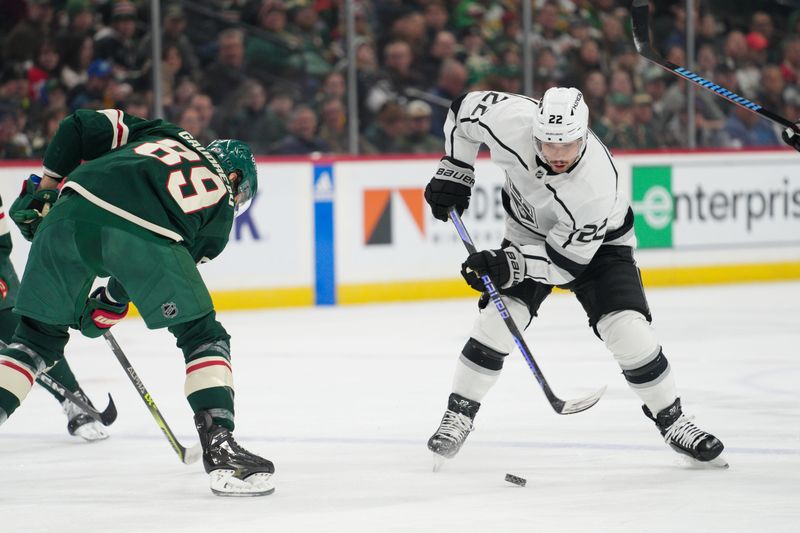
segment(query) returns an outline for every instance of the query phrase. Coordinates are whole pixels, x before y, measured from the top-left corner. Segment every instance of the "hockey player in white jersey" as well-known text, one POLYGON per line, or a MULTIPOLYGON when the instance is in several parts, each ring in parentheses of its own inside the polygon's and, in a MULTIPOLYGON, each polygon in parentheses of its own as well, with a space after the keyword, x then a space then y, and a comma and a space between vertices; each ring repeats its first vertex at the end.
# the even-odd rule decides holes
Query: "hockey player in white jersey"
MULTIPOLYGON (((462 265, 462 275, 474 290, 485 291, 480 275, 487 273, 505 296, 506 304, 520 329, 527 327, 554 286, 572 290, 588 315, 590 326, 614 356, 628 384, 641 399, 645 415, 654 422, 670 448, 700 462, 724 466, 722 441, 700 429, 683 413, 671 368, 651 327, 651 316, 633 255, 636 240, 633 229, 633 215, 625 193, 619 189, 618 174, 609 151, 588 128, 589 111, 581 92, 574 88, 550 88, 540 101, 514 94, 479 91, 466 94, 452 103, 445 126, 446 153, 424 193, 435 217, 447 222, 449 208, 467 209, 474 180, 474 165, 481 142, 489 146, 492 161, 507 175, 501 198, 506 212, 505 238, 499 249, 472 253, 462 265)), ((499 376, 505 358, 514 348, 514 340, 486 293, 479 303, 480 313, 458 360, 452 390, 442 422, 427 444, 438 459, 455 457, 470 432, 481 401, 499 376)))

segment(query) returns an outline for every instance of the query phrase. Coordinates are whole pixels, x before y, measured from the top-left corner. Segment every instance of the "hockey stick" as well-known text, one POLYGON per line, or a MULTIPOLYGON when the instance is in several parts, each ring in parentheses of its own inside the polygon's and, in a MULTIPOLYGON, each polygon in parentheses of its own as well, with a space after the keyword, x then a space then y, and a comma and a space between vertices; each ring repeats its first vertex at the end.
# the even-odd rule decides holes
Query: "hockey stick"
MULTIPOLYGON (((55 392, 79 406, 87 415, 105 426, 111 425, 117 419, 117 411, 110 393, 108 394, 109 404, 102 413, 81 398, 70 391, 63 385, 54 378, 45 372, 43 372, 35 379, 42 387, 55 392)), ((0 349, 5 348, 9 345, 0 340, 0 349)))
POLYGON ((202 455, 202 449, 200 443, 188 449, 180 444, 172 431, 169 427, 146 388, 110 331, 106 331, 103 336, 114 354, 124 369, 128 377, 134 385, 140 396, 147 406, 156 422, 175 451, 183 463, 187 464, 191 464, 197 461, 202 455))
POLYGON ((45 372, 41 374, 37 377, 37 382, 44 387, 59 394, 78 406, 89 416, 105 426, 111 425, 117 419, 117 411, 112 397, 108 393, 109 403, 105 410, 101 412, 99 411, 81 398, 67 389, 67 388, 45 372))
MULTIPOLYGON (((488 275, 482 275, 481 278, 490 297, 509 330, 515 342, 553 409, 559 414, 565 415, 577 413, 588 409, 597 403, 606 390, 605 386, 593 394, 574 400, 562 400, 554 394, 531 353, 501 296, 498 292, 494 284, 488 275)), ((478 252, 456 209, 451 207, 449 214, 463 243, 470 254, 478 252)))
POLYGON ((685 68, 668 61, 657 53, 652 46, 649 36, 649 0, 633 0, 631 9, 633 34, 635 46, 639 54, 648 60, 660 66, 666 70, 683 78, 688 81, 712 92, 721 97, 750 111, 758 114, 776 124, 786 128, 791 128, 795 133, 800 134, 800 126, 777 114, 743 97, 700 76, 685 68))

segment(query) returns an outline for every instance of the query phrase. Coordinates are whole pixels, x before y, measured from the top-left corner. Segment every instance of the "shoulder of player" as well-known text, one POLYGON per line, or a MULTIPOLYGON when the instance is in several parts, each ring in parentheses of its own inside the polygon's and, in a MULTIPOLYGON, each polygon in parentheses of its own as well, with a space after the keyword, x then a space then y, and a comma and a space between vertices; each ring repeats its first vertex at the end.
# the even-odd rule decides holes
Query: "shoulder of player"
POLYGON ((473 124, 481 128, 500 145, 514 153, 522 161, 527 161, 529 153, 532 149, 532 135, 533 119, 538 102, 530 98, 520 95, 495 91, 476 91, 468 94, 462 103, 459 118, 460 124, 473 124))

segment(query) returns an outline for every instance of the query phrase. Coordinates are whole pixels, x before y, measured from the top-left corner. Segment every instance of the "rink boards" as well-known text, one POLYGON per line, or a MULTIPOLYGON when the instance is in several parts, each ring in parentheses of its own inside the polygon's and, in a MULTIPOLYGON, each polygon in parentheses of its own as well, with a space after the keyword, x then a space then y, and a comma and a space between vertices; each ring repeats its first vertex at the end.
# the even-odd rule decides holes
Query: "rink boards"
MULTIPOLYGON (((314 159, 299 158, 259 159, 259 193, 249 213, 237 220, 228 246, 221 257, 200 267, 219 309, 237 309, 468 296, 470 292, 458 274, 465 252, 451 225, 432 218, 423 197, 424 187, 437 163, 436 157, 393 157, 314 159)), ((647 285, 672 285, 800 278, 800 156, 790 151, 750 151, 717 153, 622 154, 615 158, 621 189, 632 199, 639 242, 638 260, 647 285)), ((479 248, 496 247, 503 238, 504 216, 500 195, 505 176, 487 158, 481 158, 476 165, 477 183, 464 221, 479 248)), ((41 167, 27 163, 0 163, 0 193, 7 208, 19 191, 22 179, 41 167)), ((11 259, 22 270, 28 247, 11 223, 15 248, 11 259)))

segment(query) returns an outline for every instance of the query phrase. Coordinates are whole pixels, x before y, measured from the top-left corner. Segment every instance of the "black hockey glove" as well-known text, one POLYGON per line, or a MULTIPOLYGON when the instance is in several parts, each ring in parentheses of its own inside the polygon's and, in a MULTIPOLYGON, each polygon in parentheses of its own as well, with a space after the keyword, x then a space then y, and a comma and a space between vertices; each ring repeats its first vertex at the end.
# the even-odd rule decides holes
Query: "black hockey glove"
MULTIPOLYGON (((782 138, 785 143, 796 150, 800 152, 800 135, 795 132, 793 128, 786 128, 782 133, 782 138)), ((795 125, 800 126, 800 121, 795 125)))
POLYGON ((427 202, 430 206, 434 217, 445 222, 448 220, 448 210, 455 206, 460 216, 469 205, 471 189, 474 184, 474 168, 467 164, 447 156, 441 159, 435 175, 430 181, 426 187, 424 195, 427 202))
POLYGON ((505 289, 520 283, 525 277, 525 262, 521 251, 514 245, 505 248, 494 250, 486 250, 470 254, 467 259, 462 265, 461 273, 470 287, 480 292, 486 291, 481 276, 487 273, 498 289, 505 289))
POLYGON ((58 197, 60 191, 53 189, 37 189, 41 179, 38 175, 31 174, 29 178, 24 182, 22 190, 19 196, 11 205, 9 211, 9 216, 18 227, 26 240, 32 241, 35 232, 42 220, 48 213, 52 205, 58 197))

